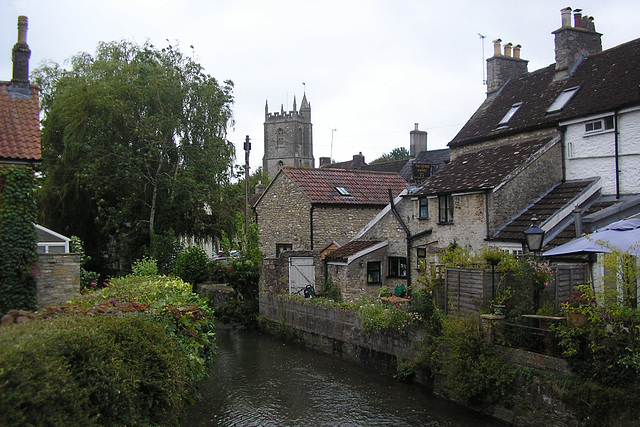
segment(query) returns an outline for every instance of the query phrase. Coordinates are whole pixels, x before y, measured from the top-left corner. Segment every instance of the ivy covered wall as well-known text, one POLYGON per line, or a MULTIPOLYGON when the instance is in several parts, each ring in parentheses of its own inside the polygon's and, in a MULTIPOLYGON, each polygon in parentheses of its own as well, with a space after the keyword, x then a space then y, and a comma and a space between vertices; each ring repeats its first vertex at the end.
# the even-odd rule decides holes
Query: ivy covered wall
POLYGON ((0 167, 0 315, 12 309, 22 309, 31 310, 35 308, 37 289, 35 264, 37 260, 37 243, 35 229, 33 225, 36 220, 36 204, 34 196, 34 171, 29 167, 23 166, 0 167))

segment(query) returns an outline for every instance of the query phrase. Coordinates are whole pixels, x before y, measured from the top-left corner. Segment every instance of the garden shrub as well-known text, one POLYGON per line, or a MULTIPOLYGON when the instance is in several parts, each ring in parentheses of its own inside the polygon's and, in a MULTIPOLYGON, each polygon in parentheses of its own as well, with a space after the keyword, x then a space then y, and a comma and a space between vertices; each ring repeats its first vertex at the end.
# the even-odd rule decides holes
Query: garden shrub
POLYGON ((229 261, 228 265, 223 266, 224 268, 226 283, 232 287, 234 291, 230 296, 228 300, 215 309, 219 319, 225 323, 237 323, 246 327, 252 327, 256 326, 257 315, 259 310, 258 295, 258 283, 260 275, 260 264, 249 258, 245 257, 240 257, 229 261))
POLYGON ((483 337, 480 322, 478 316, 467 316, 463 317, 449 317, 444 321, 443 338, 443 344, 440 354, 441 371, 445 376, 445 383, 452 396, 462 401, 471 403, 484 402, 494 403, 508 396, 510 389, 516 378, 516 372, 504 358, 497 354, 495 347, 483 337))
POLYGON ((198 283, 204 282, 208 276, 208 266, 209 260, 205 251, 201 247, 190 246, 183 251, 178 257, 173 268, 173 273, 186 282, 190 283, 194 289, 198 283))
POLYGON ((146 277, 147 276, 158 276, 158 269, 157 262, 154 258, 143 256, 144 257, 136 261, 132 265, 132 271, 131 275, 134 276, 146 277))
POLYGON ((164 327, 140 312, 118 316, 64 316, 46 320, 5 326, 0 331, 3 344, 0 351, 0 425, 153 425, 177 423, 184 404, 184 397, 191 389, 194 379, 189 370, 188 357, 165 331, 164 327))
POLYGON ((408 311, 403 307, 399 305, 374 302, 361 305, 358 312, 359 317, 361 320, 364 331, 368 333, 375 332, 394 332, 402 334, 406 333, 409 326, 416 319, 416 315, 408 311))

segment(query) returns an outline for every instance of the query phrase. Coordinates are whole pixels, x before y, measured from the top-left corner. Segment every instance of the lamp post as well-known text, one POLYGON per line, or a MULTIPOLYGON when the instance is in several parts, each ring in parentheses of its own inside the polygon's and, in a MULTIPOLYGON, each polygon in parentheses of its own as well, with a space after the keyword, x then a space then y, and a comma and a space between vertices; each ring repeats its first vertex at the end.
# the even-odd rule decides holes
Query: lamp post
MULTIPOLYGON (((533 252, 534 254, 541 251, 543 244, 544 236, 545 232, 537 225, 537 218, 533 216, 531 225, 528 229, 524 231, 526 243, 529 253, 533 252)), ((539 309, 539 291, 536 286, 534 290, 534 305, 535 309, 539 309)))
POLYGON ((532 224, 528 229, 524 231, 526 243, 527 247, 530 252, 536 253, 541 251, 543 245, 543 241, 545 233, 537 224, 537 218, 534 216, 532 219, 532 224))

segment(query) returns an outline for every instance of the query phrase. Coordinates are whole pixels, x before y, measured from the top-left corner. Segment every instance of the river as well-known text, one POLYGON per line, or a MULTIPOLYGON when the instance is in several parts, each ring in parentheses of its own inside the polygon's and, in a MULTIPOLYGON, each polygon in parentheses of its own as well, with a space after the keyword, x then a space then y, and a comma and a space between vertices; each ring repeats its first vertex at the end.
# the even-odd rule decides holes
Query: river
POLYGON ((437 398, 418 386, 400 382, 362 367, 278 339, 263 333, 240 330, 217 325, 218 356, 211 377, 201 391, 202 401, 189 408, 185 422, 187 426, 472 426, 499 426, 503 424, 437 398))

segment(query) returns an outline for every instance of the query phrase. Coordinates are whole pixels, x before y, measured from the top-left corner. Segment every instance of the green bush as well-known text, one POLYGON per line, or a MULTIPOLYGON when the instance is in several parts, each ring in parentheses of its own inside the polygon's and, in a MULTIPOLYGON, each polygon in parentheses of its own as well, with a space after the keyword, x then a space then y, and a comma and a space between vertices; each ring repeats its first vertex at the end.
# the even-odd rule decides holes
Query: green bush
POLYGON ((358 313, 362 323, 362 326, 365 332, 392 332, 405 334, 410 324, 416 319, 415 315, 409 312, 401 306, 375 302, 360 306, 358 313))
POLYGON ((144 256, 144 257, 140 259, 133 263, 131 276, 139 276, 143 277, 150 276, 158 276, 158 270, 157 261, 153 258, 144 256))
POLYGON ((454 398, 470 403, 485 402, 494 403, 509 395, 509 391, 516 379, 516 371, 501 356, 496 353, 495 347, 484 338, 481 331, 481 325, 478 316, 468 316, 464 317, 450 317, 445 320, 444 325, 441 351, 440 355, 441 371, 444 375, 447 388, 454 398))
POLYGON ((173 273, 184 281, 189 283, 195 288, 196 285, 205 281, 208 276, 208 268, 209 260, 205 251, 201 248, 193 246, 190 246, 183 251, 178 257, 173 268, 173 273))
POLYGON ((177 423, 184 404, 184 399, 193 385, 194 377, 190 374, 187 357, 162 326, 145 314, 136 313, 119 316, 64 316, 51 319, 7 326, 0 329, 0 337, 3 343, 0 350, 0 425, 153 425, 177 423))

